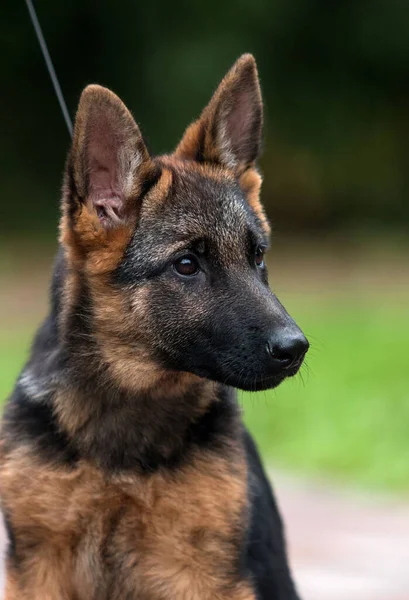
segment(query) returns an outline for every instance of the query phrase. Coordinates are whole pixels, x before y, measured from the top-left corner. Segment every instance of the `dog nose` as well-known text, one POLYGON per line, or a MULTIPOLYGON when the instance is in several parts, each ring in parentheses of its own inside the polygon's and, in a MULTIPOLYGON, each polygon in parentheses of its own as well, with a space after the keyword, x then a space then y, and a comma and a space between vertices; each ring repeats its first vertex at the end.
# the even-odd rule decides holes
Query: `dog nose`
POLYGON ((299 367, 309 347, 309 343, 301 331, 298 327, 295 329, 287 328, 280 332, 275 332, 270 338, 267 344, 267 349, 274 362, 275 367, 280 369, 289 369, 293 367, 299 367))

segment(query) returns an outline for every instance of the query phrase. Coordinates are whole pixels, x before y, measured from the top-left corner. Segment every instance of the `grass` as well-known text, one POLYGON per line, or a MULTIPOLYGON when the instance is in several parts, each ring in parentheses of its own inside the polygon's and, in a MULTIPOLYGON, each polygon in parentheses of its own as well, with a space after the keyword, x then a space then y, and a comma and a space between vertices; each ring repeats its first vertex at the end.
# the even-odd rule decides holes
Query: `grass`
MULTIPOLYGON (((239 393, 239 400, 243 408, 246 422, 254 434, 265 457, 281 467, 309 474, 325 475, 359 485, 409 491, 409 331, 408 290, 394 294, 374 289, 372 293, 361 294, 359 289, 329 291, 323 287, 322 294, 307 295, 302 285, 303 293, 292 292, 280 296, 287 308, 308 335, 312 346, 301 375, 282 384, 278 389, 258 394, 239 393)), ((26 357, 35 327, 32 315, 23 322, 8 323, 4 315, 0 324, 0 398, 7 396, 26 357)))
POLYGON ((0 398, 5 399, 11 391, 17 376, 27 357, 32 338, 34 331, 29 328, 19 329, 18 328, 14 331, 1 331, 0 334, 0 398))

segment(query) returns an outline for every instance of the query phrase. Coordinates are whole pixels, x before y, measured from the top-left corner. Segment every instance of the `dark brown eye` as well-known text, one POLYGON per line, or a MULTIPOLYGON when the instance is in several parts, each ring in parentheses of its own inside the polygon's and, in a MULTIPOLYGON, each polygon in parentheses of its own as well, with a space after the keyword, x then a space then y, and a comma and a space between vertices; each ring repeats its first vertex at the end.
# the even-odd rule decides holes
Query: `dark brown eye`
POLYGON ((255 253, 255 262, 258 267, 263 267, 264 265, 264 250, 259 246, 258 246, 255 253))
POLYGON ((199 266, 197 261, 195 257, 191 255, 187 255, 175 260, 174 267, 178 274, 185 276, 192 276, 196 274, 199 270, 199 266))

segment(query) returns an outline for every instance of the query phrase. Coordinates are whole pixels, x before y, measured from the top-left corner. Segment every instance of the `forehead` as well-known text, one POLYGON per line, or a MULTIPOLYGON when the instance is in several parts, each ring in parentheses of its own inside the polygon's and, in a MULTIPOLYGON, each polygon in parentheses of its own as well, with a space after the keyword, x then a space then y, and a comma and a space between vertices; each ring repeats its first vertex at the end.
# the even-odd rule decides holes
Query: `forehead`
POLYGON ((259 238, 263 237, 263 231, 249 205, 243 192, 234 178, 217 169, 205 169, 195 166, 166 167, 168 182, 166 191, 160 199, 146 202, 146 206, 142 208, 140 219, 140 230, 154 228, 156 236, 164 241, 179 242, 206 239, 218 245, 227 244, 232 245, 250 233, 259 238))
POLYGON ((249 249, 249 242, 252 237, 255 243, 267 244, 266 233, 256 215, 250 207, 242 190, 234 179, 216 170, 203 169, 195 165, 190 168, 172 168, 165 166, 158 182, 142 201, 142 205, 137 225, 120 264, 115 273, 115 279, 122 283, 126 282, 133 285, 160 271, 176 252, 188 249, 198 242, 204 241, 206 247, 219 264, 228 266, 236 262, 241 264, 249 249))

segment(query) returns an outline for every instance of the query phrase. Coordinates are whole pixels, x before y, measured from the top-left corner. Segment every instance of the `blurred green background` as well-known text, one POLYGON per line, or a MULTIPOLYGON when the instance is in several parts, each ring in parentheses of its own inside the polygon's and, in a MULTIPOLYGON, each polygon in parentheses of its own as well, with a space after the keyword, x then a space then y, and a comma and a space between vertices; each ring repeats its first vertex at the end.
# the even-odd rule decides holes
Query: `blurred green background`
MULTIPOLYGON (((202 110, 222 76, 242 52, 253 52, 258 62, 266 109, 265 148, 261 164, 264 175, 263 199, 273 224, 274 238, 269 260, 271 285, 310 338, 312 347, 301 375, 272 392, 239 396, 247 421, 268 460, 287 469, 326 476, 359 485, 409 490, 409 238, 409 5, 402 0, 306 0, 234 1, 198 3, 72 0, 66 3, 37 0, 36 7, 72 116, 82 88, 91 81, 106 85, 118 93, 132 110, 154 154, 172 150, 187 124, 202 110)), ((54 250, 61 180, 69 139, 24 3, 7 1, 2 6, 0 65, 2 75, 0 157, 1 170, 0 237, 0 397, 6 398, 27 354, 33 331, 46 311, 47 280, 54 250)))

